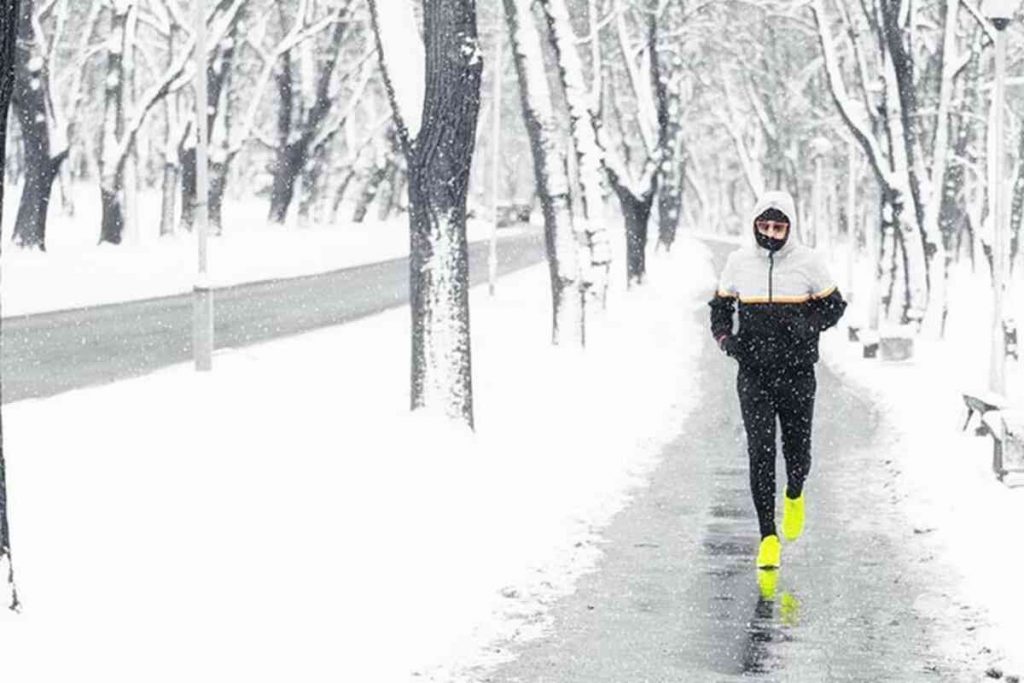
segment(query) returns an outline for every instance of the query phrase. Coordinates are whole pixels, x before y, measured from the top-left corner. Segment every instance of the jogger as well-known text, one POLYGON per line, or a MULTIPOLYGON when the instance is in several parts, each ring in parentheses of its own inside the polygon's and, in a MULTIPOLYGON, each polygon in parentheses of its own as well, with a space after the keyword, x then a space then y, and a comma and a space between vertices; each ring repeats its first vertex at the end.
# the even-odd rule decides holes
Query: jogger
POLYGON ((751 220, 757 246, 738 249, 729 256, 721 275, 717 293, 710 302, 712 334, 724 352, 738 361, 737 389, 747 437, 751 487, 762 539, 756 564, 762 568, 780 566, 781 548, 775 524, 776 467, 776 420, 781 427, 787 481, 783 504, 782 535, 793 541, 802 533, 804 514, 804 485, 811 467, 811 440, 816 383, 813 363, 817 362, 819 333, 836 324, 847 306, 827 270, 824 260, 818 253, 789 239, 795 228, 796 209, 791 196, 784 192, 768 192, 759 200, 751 220), (738 327, 734 332, 734 314, 738 312, 738 327))

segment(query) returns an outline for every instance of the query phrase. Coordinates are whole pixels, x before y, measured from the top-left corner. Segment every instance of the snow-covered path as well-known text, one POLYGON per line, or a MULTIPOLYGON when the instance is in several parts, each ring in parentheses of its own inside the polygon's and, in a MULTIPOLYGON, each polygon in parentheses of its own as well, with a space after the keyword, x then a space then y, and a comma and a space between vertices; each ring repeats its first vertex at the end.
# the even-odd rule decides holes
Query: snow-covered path
MULTIPOLYGON (((576 592, 554 607, 554 628, 543 640, 503 645, 518 657, 500 670, 472 672, 466 679, 494 683, 521 681, 595 682, 765 679, 795 681, 848 680, 980 680, 998 660, 975 633, 985 615, 964 602, 953 574, 933 547, 930 529, 913 527, 894 489, 898 464, 890 456, 883 414, 820 363, 818 370, 814 463, 807 487, 808 523, 803 538, 783 548, 783 566, 773 590, 759 584, 753 561, 759 537, 749 490, 744 436, 735 391, 735 362, 723 356, 704 334, 698 383, 701 407, 680 422, 680 436, 666 448, 649 484, 604 532, 604 556, 596 572, 582 579, 576 592)), ((778 471, 780 488, 785 476, 780 457, 778 471)), ((725 246, 713 248, 720 260, 725 246)))

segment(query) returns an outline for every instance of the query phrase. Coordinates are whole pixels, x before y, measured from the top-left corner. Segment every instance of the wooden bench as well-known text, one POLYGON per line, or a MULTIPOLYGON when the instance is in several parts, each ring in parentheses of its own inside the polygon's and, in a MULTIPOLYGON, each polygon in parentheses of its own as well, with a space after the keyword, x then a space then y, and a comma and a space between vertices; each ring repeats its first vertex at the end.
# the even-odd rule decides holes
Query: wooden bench
POLYGON ((983 420, 993 438, 993 470, 1000 481, 1006 482, 1008 477, 1012 475, 1019 482, 1024 475, 1024 410, 1016 409, 988 410, 984 415, 983 420))

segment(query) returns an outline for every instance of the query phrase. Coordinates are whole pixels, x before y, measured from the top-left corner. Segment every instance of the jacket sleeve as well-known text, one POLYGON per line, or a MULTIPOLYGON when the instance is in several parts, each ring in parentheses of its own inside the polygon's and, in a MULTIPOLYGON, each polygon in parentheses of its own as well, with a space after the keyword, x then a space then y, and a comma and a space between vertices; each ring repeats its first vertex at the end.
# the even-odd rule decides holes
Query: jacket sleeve
POLYGON ((733 275, 734 267, 734 259, 731 253, 722 271, 715 294, 709 302, 711 313, 711 329, 712 335, 721 346, 723 339, 732 335, 735 307, 738 296, 733 275))
POLYGON ((837 324, 844 312, 847 305, 830 273, 823 257, 819 254, 815 254, 812 263, 809 275, 810 299, 808 305, 811 324, 818 332, 823 331, 837 324))

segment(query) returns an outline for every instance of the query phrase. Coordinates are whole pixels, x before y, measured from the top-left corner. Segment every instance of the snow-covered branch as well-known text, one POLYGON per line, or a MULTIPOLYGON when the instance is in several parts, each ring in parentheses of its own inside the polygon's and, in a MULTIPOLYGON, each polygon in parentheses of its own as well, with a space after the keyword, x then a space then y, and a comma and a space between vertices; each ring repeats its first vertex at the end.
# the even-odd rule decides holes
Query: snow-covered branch
POLYGON ((411 0, 369 0, 370 7, 381 72, 393 111, 400 141, 408 154, 418 134, 425 93, 425 54, 423 41, 417 29, 411 0))
POLYGON ((818 30, 819 41, 822 51, 829 88, 835 104, 842 118, 864 151, 875 174, 887 187, 895 186, 891 173, 883 162, 884 157, 881 146, 871 130, 868 114, 862 107, 858 108, 848 94, 828 23, 828 17, 822 0, 812 0, 810 5, 818 30))

